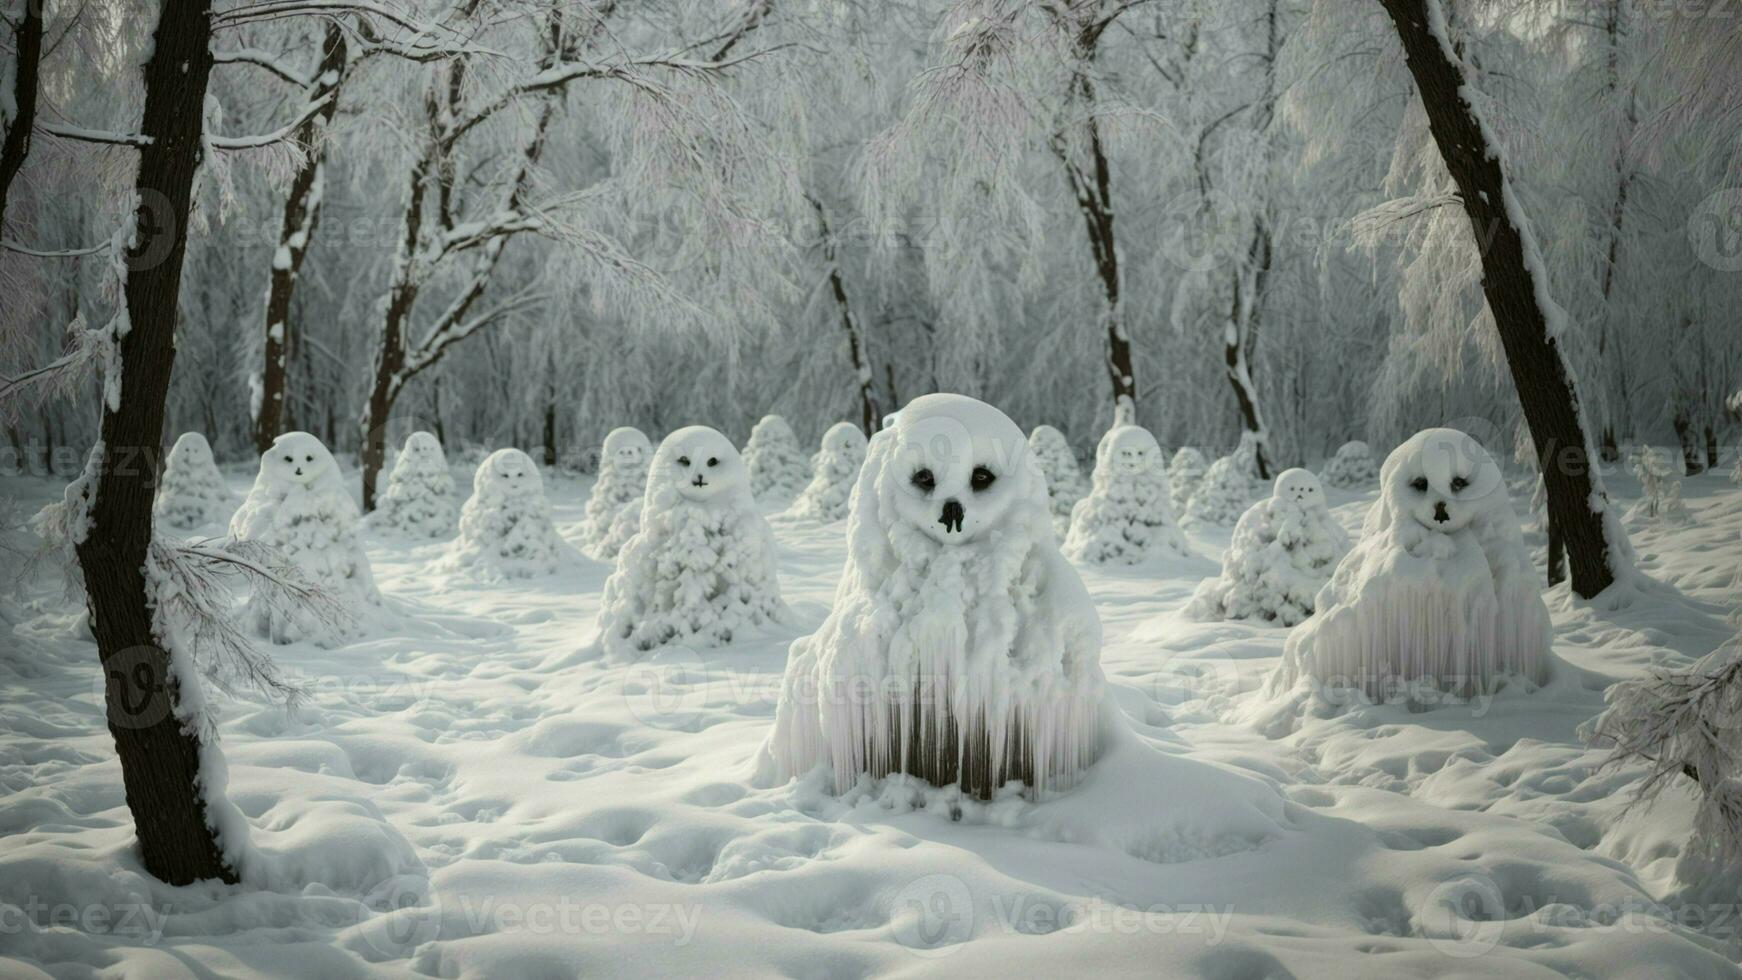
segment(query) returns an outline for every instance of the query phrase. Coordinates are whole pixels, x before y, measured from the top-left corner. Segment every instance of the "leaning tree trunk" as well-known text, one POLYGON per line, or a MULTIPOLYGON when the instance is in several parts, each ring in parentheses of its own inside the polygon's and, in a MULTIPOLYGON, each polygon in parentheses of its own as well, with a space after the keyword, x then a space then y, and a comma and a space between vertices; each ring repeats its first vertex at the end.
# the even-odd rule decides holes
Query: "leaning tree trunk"
POLYGON ((13 106, 12 118, 0 147, 0 230, 3 230, 9 190, 27 155, 31 133, 34 125, 38 72, 43 25, 41 0, 26 0, 14 38, 15 56, 14 84, 11 99, 13 106))
POLYGON ((1272 257, 1272 241, 1270 231, 1261 221, 1255 229, 1249 252, 1249 264, 1235 269, 1229 320, 1224 338, 1224 369, 1236 398, 1244 431, 1254 435, 1254 463, 1259 479, 1270 480, 1272 475, 1266 450, 1267 430, 1259 405, 1258 391, 1251 369, 1250 353, 1258 324, 1259 306, 1272 257))
POLYGON ((874 373, 858 317, 851 304, 838 258, 837 247, 821 201, 806 194, 818 217, 824 260, 828 269, 828 280, 846 338, 849 357, 859 394, 862 427, 868 438, 880 429, 883 415, 874 383, 874 373))
POLYGON ((264 453, 282 431, 286 370, 285 358, 289 342, 291 301, 300 267, 314 236, 323 202, 326 167, 324 133, 336 111, 338 90, 346 67, 347 47, 343 31, 336 21, 328 26, 322 56, 309 92, 310 103, 325 97, 329 100, 319 112, 298 128, 295 139, 308 148, 308 155, 293 178, 284 207, 278 246, 274 255, 265 308, 262 370, 254 426, 255 451, 264 453))
POLYGON ((1583 426, 1576 389, 1537 289, 1548 288, 1535 243, 1529 241, 1499 154, 1464 91, 1465 71, 1450 48, 1439 0, 1380 0, 1395 26, 1441 156, 1456 183, 1476 240, 1490 242, 1480 249, 1484 293, 1494 319, 1545 480, 1548 511, 1565 544, 1574 593, 1590 599, 1613 583, 1621 556, 1607 536, 1603 514, 1592 504, 1596 487, 1591 475, 1594 454, 1583 426))
POLYGON ((162 880, 179 885, 210 877, 235 882, 207 820, 207 804, 202 794, 200 737, 175 716, 178 680, 154 624, 145 573, 153 531, 152 503, 156 469, 138 462, 155 459, 162 440, 166 393, 170 382, 191 186, 201 158, 203 108, 212 58, 209 48, 210 0, 164 0, 144 76, 145 96, 141 132, 149 141, 139 150, 137 240, 129 253, 125 295, 128 328, 119 339, 119 378, 105 378, 106 386, 119 385, 119 400, 105 400, 99 451, 105 461, 89 493, 90 527, 76 549, 86 588, 90 617, 104 671, 108 723, 120 758, 126 800, 134 820, 144 868, 162 880))

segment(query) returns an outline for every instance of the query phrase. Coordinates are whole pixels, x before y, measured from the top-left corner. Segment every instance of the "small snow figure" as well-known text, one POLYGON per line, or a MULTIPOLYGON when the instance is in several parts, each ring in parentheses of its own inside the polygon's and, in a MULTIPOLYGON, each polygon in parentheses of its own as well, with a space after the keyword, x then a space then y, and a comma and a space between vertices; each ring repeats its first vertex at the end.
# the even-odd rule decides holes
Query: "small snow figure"
POLYGON ((461 511, 457 544, 447 564, 485 580, 527 578, 554 572, 564 544, 553 524, 540 473, 532 459, 519 449, 505 448, 492 453, 479 466, 474 477, 473 492, 461 511))
POLYGON ((1466 697, 1493 690, 1502 677, 1513 676, 1541 684, 1549 674, 1551 625, 1500 469, 1473 437, 1452 429, 1427 429, 1415 435, 1391 453, 1380 472, 1380 496, 1368 513, 1359 543, 1340 563, 1316 599, 1317 613, 1288 636, 1282 663, 1269 681, 1273 692, 1287 689, 1306 676, 1325 687, 1357 689, 1374 700, 1421 684, 1466 697))
POLYGON ((789 500, 805 485, 809 478, 806 461, 791 427, 782 416, 769 415, 762 418, 753 429, 742 455, 742 462, 748 473, 748 486, 754 498, 765 503, 789 500))
POLYGON ((1340 446, 1332 457, 1325 465, 1320 475, 1325 484, 1342 489, 1362 490, 1374 485, 1378 478, 1378 471, 1367 443, 1360 441, 1349 441, 1340 446))
POLYGON ((1095 564, 1114 563, 1135 564, 1155 555, 1188 556, 1191 549, 1176 525, 1171 507, 1168 477, 1161 448, 1148 430, 1127 424, 1111 429, 1098 444, 1090 494, 1075 505, 1063 550, 1070 559, 1095 564))
MULTIPOLYGON (((281 559, 295 565, 306 580, 321 588, 343 605, 379 604, 380 599, 362 543, 359 508, 343 485, 338 466, 322 442, 306 432, 291 432, 279 436, 263 456, 256 482, 228 526, 232 540, 258 543, 273 548, 281 559)), ((249 601, 247 613, 262 633, 278 644, 306 639, 320 645, 334 645, 342 640, 330 623, 307 610, 270 603, 258 589, 249 601)))
POLYGON ((867 440, 858 427, 852 423, 840 422, 831 427, 824 435, 818 453, 812 457, 812 478, 790 510, 791 515, 826 522, 839 520, 847 515, 848 500, 866 455, 867 440))
POLYGON ((1681 482, 1676 477, 1668 457, 1650 446, 1634 452, 1629 470, 1641 481, 1641 499, 1626 512, 1625 519, 1654 519, 1670 525, 1685 525, 1693 520, 1681 497, 1681 482))
POLYGON ((1305 469, 1286 470, 1276 478, 1273 495, 1252 505, 1241 517, 1223 559, 1221 576, 1201 582, 1185 615, 1199 619, 1261 619, 1292 627, 1313 613, 1315 596, 1349 547, 1348 535, 1330 515, 1318 478, 1305 469))
POLYGON ((1196 491, 1201 485, 1209 465, 1201 451, 1194 447, 1184 446, 1176 452, 1168 466, 1171 503, 1177 513, 1183 515, 1196 491))
POLYGON ((612 659, 636 659, 644 652, 673 643, 719 646, 730 642, 742 629, 787 618, 776 575, 776 544, 768 525, 757 509, 739 453, 721 433, 704 426, 690 426, 669 434, 654 455, 642 508, 640 528, 619 553, 616 570, 606 582, 600 619, 601 644, 612 659))
POLYGON ((1034 428, 1029 437, 1030 449, 1047 482, 1047 487, 1055 530, 1061 538, 1068 532, 1073 507, 1087 492, 1075 455, 1062 432, 1052 426, 1041 425, 1034 428))
POLYGON ((584 549, 593 557, 603 561, 613 560, 623 545, 637 530, 652 447, 646 435, 634 427, 618 427, 608 433, 601 448, 597 479, 587 502, 581 530, 584 549))
POLYGON ((455 486, 441 444, 433 434, 420 431, 409 435, 395 462, 374 518, 375 522, 415 537, 437 538, 453 533, 457 511, 454 501, 455 486))
POLYGON ((1217 459, 1209 468, 1186 508, 1184 520, 1187 525, 1205 525, 1225 527, 1235 524, 1248 506, 1251 494, 1251 484, 1246 468, 1237 456, 1231 455, 1217 459))
POLYGON ((207 440, 200 433, 188 432, 180 436, 169 453, 154 502, 154 512, 157 519, 171 526, 185 530, 193 529, 216 519, 233 498, 216 466, 207 440))
POLYGON ((760 778, 786 780, 827 764, 839 793, 865 778, 904 773, 986 799, 1012 781, 1038 792, 1069 786, 1099 754, 1104 682, 1099 664, 1100 624, 1081 580, 1057 550, 1045 483, 1020 429, 997 409, 968 397, 935 393, 915 399, 901 411, 896 427, 876 434, 852 498, 846 565, 833 608, 817 632, 792 644, 773 731, 762 748, 760 778))

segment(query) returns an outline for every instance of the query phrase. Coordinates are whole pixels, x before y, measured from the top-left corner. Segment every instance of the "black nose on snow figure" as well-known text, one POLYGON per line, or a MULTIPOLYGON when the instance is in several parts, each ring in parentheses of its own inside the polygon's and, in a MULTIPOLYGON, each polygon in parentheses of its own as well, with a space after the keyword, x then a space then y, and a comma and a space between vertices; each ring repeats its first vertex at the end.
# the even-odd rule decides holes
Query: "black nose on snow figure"
POLYGON ((1451 520, 1445 501, 1437 501, 1435 505, 1434 516, 1435 523, 1445 523, 1451 520))
POLYGON ((703 487, 707 486, 705 478, 699 474, 691 481, 693 486, 698 487, 703 487))
POLYGON ((961 530, 965 515, 963 507, 957 500, 951 499, 945 503, 939 522, 943 525, 947 533, 954 533, 961 530))

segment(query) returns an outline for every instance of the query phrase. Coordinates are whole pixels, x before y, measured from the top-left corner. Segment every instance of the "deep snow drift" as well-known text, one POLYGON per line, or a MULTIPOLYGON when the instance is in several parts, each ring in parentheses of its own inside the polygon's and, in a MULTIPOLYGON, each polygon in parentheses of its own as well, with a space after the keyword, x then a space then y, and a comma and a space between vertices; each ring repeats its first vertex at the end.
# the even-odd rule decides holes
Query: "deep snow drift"
POLYGON ((1292 627, 1313 613, 1316 593, 1326 584, 1336 564, 1350 548, 1346 531, 1331 517, 1319 479, 1307 470, 1296 468, 1279 473, 1271 496, 1254 504, 1243 514, 1234 530, 1230 546, 1223 556, 1221 576, 1201 583, 1185 613, 1199 619, 1258 619, 1292 627))
POLYGON ((818 452, 811 459, 812 477, 788 512, 791 516, 828 522, 839 520, 847 515, 848 499, 867 453, 867 440, 856 424, 841 421, 830 427, 822 438, 818 452))
POLYGON ((1416 434, 1391 453, 1381 471, 1379 500, 1368 512, 1358 545, 1342 560, 1317 599, 1318 613, 1289 635, 1281 665, 1270 682, 1277 691, 1309 678, 1325 688, 1350 688, 1378 698, 1399 687, 1422 684, 1463 696, 1491 693, 1508 676, 1542 684, 1550 673, 1551 626, 1533 559, 1524 544, 1501 471, 1483 447, 1468 435, 1452 429, 1428 429, 1416 434))
MULTIPOLYGON (((354 611, 380 602, 362 537, 360 511, 343 482, 337 463, 323 444, 309 433, 292 432, 279 436, 263 456, 255 483, 229 523, 230 538, 268 546, 300 572, 305 581, 326 591, 335 602, 354 611)), ((301 607, 269 602, 263 594, 251 595, 247 614, 257 630, 277 644, 306 639, 322 645, 337 644, 349 631, 301 607)))
POLYGON ((219 518, 232 501, 230 492, 217 468, 208 442, 201 433, 189 432, 178 437, 167 457, 153 507, 155 519, 177 529, 190 530, 219 518))
POLYGON ((455 486, 442 446, 434 434, 419 431, 408 436, 389 475, 386 489, 379 500, 370 522, 417 537, 442 538, 454 532, 456 519, 455 486))
POLYGON ((647 473, 653 449, 646 435, 634 427, 618 427, 608 433, 602 444, 597 478, 586 505, 586 516, 581 526, 582 547, 591 557, 605 561, 612 560, 638 528, 641 503, 645 494, 647 473))
POLYGON ((1176 524, 1171 506, 1168 475, 1160 446, 1146 429, 1130 425, 1113 427, 1098 444, 1091 493, 1075 505, 1063 550, 1071 560, 1093 564, 1113 563, 1134 564, 1157 555, 1184 557, 1192 551, 1176 524))
POLYGON ((721 433, 701 425, 674 430, 660 445, 651 463, 638 531, 619 553, 616 570, 606 583, 599 625, 603 650, 614 659, 636 659, 656 648, 673 644, 715 646, 733 641, 745 629, 786 618, 776 573, 776 543, 752 496, 745 468, 737 451, 721 433))

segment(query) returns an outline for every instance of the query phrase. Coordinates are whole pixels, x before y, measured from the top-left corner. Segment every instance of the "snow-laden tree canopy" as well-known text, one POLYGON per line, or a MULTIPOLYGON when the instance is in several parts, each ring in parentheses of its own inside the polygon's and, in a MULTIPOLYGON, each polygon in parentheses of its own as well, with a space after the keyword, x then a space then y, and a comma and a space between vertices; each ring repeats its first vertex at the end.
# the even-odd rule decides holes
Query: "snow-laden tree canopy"
POLYGON ((768 415, 761 419, 753 429, 742 454, 743 463, 747 471, 750 491, 759 502, 774 503, 789 501, 809 480, 809 471, 795 434, 789 423, 779 415, 768 415))
POLYGON ((1369 488, 1375 484, 1378 478, 1378 468, 1373 460, 1371 451, 1367 443, 1360 441, 1349 441, 1340 446, 1331 459, 1327 461, 1320 474, 1324 484, 1342 489, 1356 490, 1369 488))
POLYGON ((597 478, 587 502, 581 529, 583 548, 594 558, 607 561, 613 559, 638 526, 640 504, 646 492, 646 479, 653 448, 646 435, 638 429, 625 426, 613 429, 604 439, 600 452, 597 478))
POLYGON ((1198 486, 1193 492, 1183 518, 1185 525, 1233 526, 1244 512, 1251 497, 1252 485, 1248 469, 1238 457, 1232 455, 1219 458, 1211 464, 1198 486))
POLYGON ((1170 501, 1169 479, 1162 449, 1147 429, 1126 425, 1109 430, 1098 445, 1090 493, 1075 505, 1062 551, 1073 560, 1096 564, 1113 563, 1134 564, 1155 556, 1183 557, 1192 553, 1175 520, 1170 501))
POLYGON ((788 512, 793 516, 824 521, 835 521, 847 516, 849 497, 867 453, 867 440, 859 428, 852 423, 840 422, 829 428, 823 437, 818 452, 811 457, 812 478, 788 512))
POLYGON ((474 476, 473 491, 461 511, 458 537, 444 566, 486 581, 540 576, 553 572, 568 547, 554 527, 539 468, 523 451, 507 447, 493 453, 480 464, 474 476))
POLYGON ((187 432, 178 437, 166 460, 154 501, 154 517, 170 526, 182 530, 190 530, 225 517, 224 512, 233 498, 213 458, 210 446, 200 432, 187 432))
POLYGON ((1349 547, 1348 535, 1330 514, 1319 479, 1307 470, 1294 468, 1277 475, 1272 495, 1252 505, 1241 517, 1234 530, 1230 546, 1223 555, 1221 575, 1201 582, 1185 612, 1187 616, 1203 619, 1258 619, 1292 627, 1314 613, 1315 597, 1349 547))
POLYGON ((1087 491, 1075 454, 1062 432, 1050 425, 1039 425, 1030 432, 1029 445, 1036 461, 1046 479, 1048 493, 1056 530, 1062 538, 1068 531, 1072 509, 1087 491))
POLYGON ((386 487, 372 521, 377 526, 391 528, 415 537, 432 538, 445 537, 454 532, 456 519, 455 486, 444 451, 438 439, 431 433, 419 431, 408 436, 390 471, 386 487))

